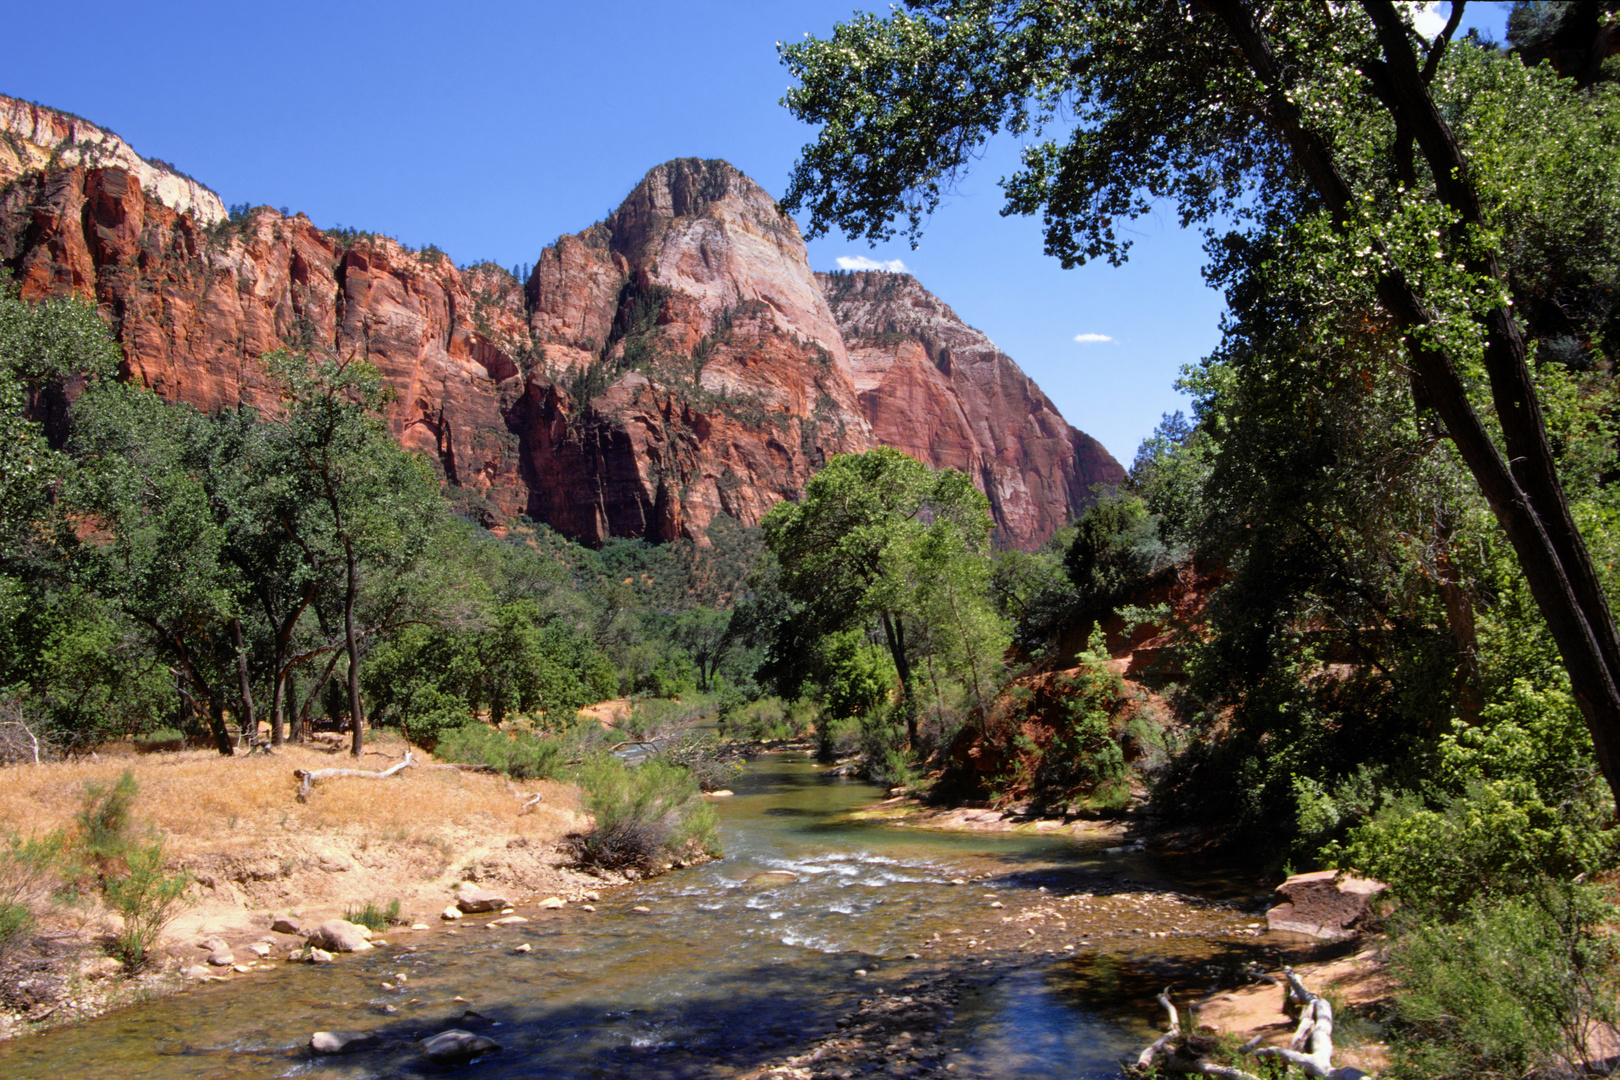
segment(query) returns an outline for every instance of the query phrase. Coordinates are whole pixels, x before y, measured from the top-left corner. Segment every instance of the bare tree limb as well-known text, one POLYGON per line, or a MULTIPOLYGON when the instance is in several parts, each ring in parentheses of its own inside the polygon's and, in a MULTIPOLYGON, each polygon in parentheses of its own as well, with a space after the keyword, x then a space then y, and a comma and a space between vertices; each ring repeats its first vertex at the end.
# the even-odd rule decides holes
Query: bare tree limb
POLYGON ((350 777, 381 779, 393 776, 409 766, 419 765, 408 750, 403 760, 387 769, 382 771, 337 768, 313 770, 294 770, 294 775, 300 782, 297 798, 301 802, 306 802, 316 782, 335 778, 350 777))

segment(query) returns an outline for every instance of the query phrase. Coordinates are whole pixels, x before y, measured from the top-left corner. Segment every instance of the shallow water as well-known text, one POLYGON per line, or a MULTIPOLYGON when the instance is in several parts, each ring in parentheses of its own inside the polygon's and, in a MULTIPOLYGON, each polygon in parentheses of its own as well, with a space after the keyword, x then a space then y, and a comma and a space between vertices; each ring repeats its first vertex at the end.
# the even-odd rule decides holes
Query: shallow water
MULTIPOLYGON (((457 1077, 722 1077, 770 1062, 814 1042, 875 990, 867 977, 941 970, 946 957, 904 958, 937 935, 984 922, 987 896, 1050 890, 1051 897, 1108 882, 1153 880, 1205 896, 1228 891, 1221 879, 1136 854, 1107 854, 1055 836, 936 833, 850 820, 848 812, 879 795, 870 785, 823 776, 804 754, 761 757, 735 783, 736 797, 720 802, 725 859, 611 893, 592 913, 523 911, 531 923, 497 930, 464 926, 330 965, 297 965, 208 987, 0 1046, 0 1077, 253 1078, 291 1076, 346 1078, 448 1075, 420 1058, 417 1039, 455 1025, 501 1042, 502 1051, 452 1070, 457 1077), (379 1048, 337 1058, 314 1058, 305 1050, 312 1030, 364 1030, 384 1038, 379 1048)), ((1110 938, 1062 959, 989 965, 959 1003, 949 1046, 956 1076, 1003 1080, 1054 1076, 1114 1078, 1119 1060, 1152 1037, 1151 985, 1163 985, 1154 957, 1173 964, 1225 950, 1183 937, 1174 950, 1110 938)), ((1217 912, 1191 934, 1228 932, 1239 916, 1217 912)))

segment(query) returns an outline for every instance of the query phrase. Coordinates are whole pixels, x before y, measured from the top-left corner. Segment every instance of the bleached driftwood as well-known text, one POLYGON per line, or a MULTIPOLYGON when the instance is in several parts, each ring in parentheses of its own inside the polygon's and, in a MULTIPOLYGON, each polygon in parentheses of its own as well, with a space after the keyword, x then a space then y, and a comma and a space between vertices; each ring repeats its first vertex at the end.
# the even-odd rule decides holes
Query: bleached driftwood
POLYGON ((300 782, 297 798, 301 802, 306 802, 315 784, 320 781, 344 777, 353 777, 373 779, 382 779, 393 776, 406 768, 418 764, 408 750, 403 760, 385 770, 379 771, 334 768, 313 770, 294 770, 294 775, 300 782))
MULTIPOLYGON (((1369 1074, 1350 1066, 1334 1068, 1332 1064, 1334 1019, 1331 1003, 1308 989, 1291 967, 1283 969, 1289 985, 1289 996, 1302 1006, 1299 1024, 1287 1048, 1261 1046, 1258 1036, 1242 1047, 1242 1052, 1261 1057, 1278 1057, 1314 1080, 1366 1080, 1369 1074)), ((1222 1077, 1228 1080, 1260 1080, 1254 1075, 1239 1069, 1203 1060, 1197 1048, 1181 1037, 1178 1015, 1166 992, 1157 996, 1168 1015, 1167 1031, 1139 1055, 1137 1066, 1142 1072, 1155 1065, 1165 1072, 1222 1077)))
POLYGON ((1192 1045, 1190 1039, 1182 1038, 1178 1013, 1166 991, 1156 998, 1167 1013, 1167 1027, 1165 1032, 1139 1055, 1136 1068, 1144 1072, 1156 1066, 1164 1072, 1217 1077, 1226 1080, 1260 1080, 1243 1070, 1217 1064, 1203 1059, 1198 1048, 1192 1045))
POLYGON ((1332 1006, 1326 999, 1311 992, 1292 968, 1286 966, 1283 970, 1289 984, 1291 997, 1302 1005, 1299 1023, 1287 1048, 1263 1047, 1254 1051, 1256 1056, 1281 1058, 1316 1080, 1359 1080, 1368 1074, 1351 1067, 1334 1068, 1332 1063, 1334 1020, 1332 1006))

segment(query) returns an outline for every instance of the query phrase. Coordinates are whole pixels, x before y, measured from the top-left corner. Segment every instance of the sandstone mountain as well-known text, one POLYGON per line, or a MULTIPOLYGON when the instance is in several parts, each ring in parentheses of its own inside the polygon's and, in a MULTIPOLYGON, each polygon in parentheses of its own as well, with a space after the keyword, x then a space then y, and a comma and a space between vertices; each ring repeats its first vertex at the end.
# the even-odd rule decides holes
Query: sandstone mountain
POLYGON ((936 467, 965 471, 991 500, 993 515, 1003 535, 1014 544, 1033 547, 1093 500, 1095 485, 1118 485, 1125 471, 1098 441, 1070 426, 1036 384, 983 333, 971 327, 909 275, 870 271, 817 275, 834 314, 852 365, 862 410, 878 443, 893 447, 936 467))
POLYGON ((124 348, 129 376, 167 397, 205 408, 276 405, 258 358, 280 347, 328 351, 369 360, 399 393, 387 419, 399 442, 438 461, 453 499, 492 527, 520 513, 591 543, 617 536, 700 539, 717 513, 752 525, 835 454, 891 444, 933 465, 963 468, 990 497, 1002 544, 1032 547, 1090 500, 1094 484, 1119 482, 1124 471, 1095 441, 1071 428, 1017 366, 908 276, 814 276, 799 231, 759 186, 725 162, 682 159, 655 167, 609 218, 544 249, 526 282, 491 263, 459 268, 438 249, 411 250, 382 235, 316 228, 302 213, 289 218, 267 207, 223 213, 216 195, 161 163, 145 162, 109 132, 36 106, 0 97, 0 259, 28 298, 77 292, 97 302, 124 348))

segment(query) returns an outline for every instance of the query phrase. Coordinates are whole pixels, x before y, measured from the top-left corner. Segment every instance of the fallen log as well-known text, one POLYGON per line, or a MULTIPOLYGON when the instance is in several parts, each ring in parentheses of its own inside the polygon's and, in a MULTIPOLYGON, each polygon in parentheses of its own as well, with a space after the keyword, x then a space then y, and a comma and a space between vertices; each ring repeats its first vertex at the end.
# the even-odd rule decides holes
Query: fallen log
POLYGON ((408 767, 418 764, 408 750, 403 760, 383 771, 335 768, 312 770, 294 769, 294 776, 299 780, 298 801, 306 802, 316 782, 345 777, 381 779, 393 776, 408 767))
MULTIPOLYGON (((1334 1019, 1331 1003, 1308 989, 1292 968, 1282 969, 1288 981, 1288 996, 1303 1006, 1298 1024, 1287 1048, 1261 1046, 1259 1035, 1244 1045, 1240 1052, 1258 1057, 1279 1058, 1314 1080, 1369 1080, 1367 1073, 1350 1066, 1334 1068, 1332 1064, 1334 1019)), ((1177 1011, 1166 992, 1157 996, 1168 1015, 1166 1031, 1137 1057, 1136 1070, 1144 1074, 1154 1067, 1165 1073, 1213 1076, 1233 1080, 1261 1080, 1252 1073, 1206 1060, 1204 1056, 1215 1044, 1205 1039, 1201 1045, 1194 1033, 1182 1034, 1177 1011)))

